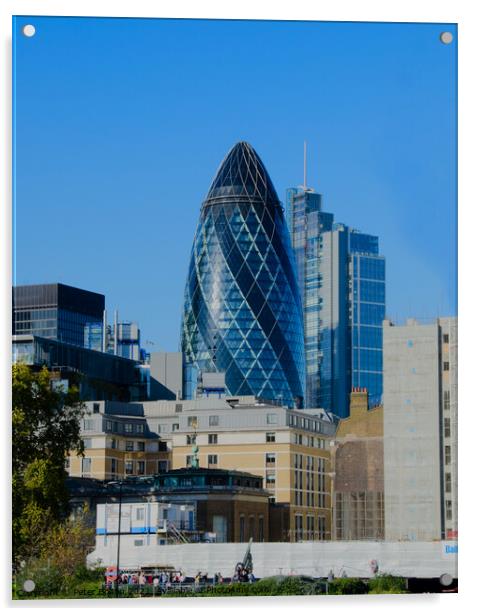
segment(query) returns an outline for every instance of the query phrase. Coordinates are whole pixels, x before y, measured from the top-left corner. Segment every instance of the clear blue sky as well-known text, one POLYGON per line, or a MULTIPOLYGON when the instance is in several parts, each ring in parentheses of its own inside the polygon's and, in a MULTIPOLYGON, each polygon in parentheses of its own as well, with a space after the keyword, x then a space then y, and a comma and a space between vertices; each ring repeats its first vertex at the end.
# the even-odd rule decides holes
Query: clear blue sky
POLYGON ((456 314, 456 29, 454 25, 287 22, 21 17, 14 22, 15 100, 15 227, 14 284, 61 282, 106 294, 107 308, 119 308, 120 318, 138 321, 151 350, 178 350, 181 307, 190 251, 201 204, 221 159, 237 140, 248 140, 261 156, 283 202, 286 188, 302 182, 302 142, 307 139, 309 156, 308 183, 324 194, 324 210, 334 212, 335 219, 380 237, 380 249, 387 259, 387 312, 393 319, 456 314), (37 35, 28 39, 19 33, 25 23, 34 23, 37 35), (454 34, 454 43, 443 46, 438 35, 446 29, 454 34))

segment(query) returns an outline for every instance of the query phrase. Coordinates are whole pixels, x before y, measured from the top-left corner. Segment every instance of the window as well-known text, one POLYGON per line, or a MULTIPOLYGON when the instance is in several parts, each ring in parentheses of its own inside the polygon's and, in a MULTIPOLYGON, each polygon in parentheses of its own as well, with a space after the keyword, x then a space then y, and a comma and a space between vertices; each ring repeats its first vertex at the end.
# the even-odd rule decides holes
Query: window
POLYGON ((124 427, 125 432, 127 433, 131 433, 133 430, 133 424, 127 423, 126 423, 124 427))
POLYGON ((295 517, 295 540, 301 540, 303 537, 303 519, 301 514, 296 514, 295 517))
POLYGON ((255 539, 255 517, 253 516, 249 516, 249 539, 251 538, 255 539))
POLYGON ((137 521, 141 521, 145 519, 145 509, 143 508, 140 508, 136 509, 136 519, 137 521))
POLYGON ((186 441, 187 445, 192 445, 196 444, 196 435, 194 434, 188 434, 186 437, 186 441))
POLYGON ((82 440, 84 449, 91 449, 92 447, 92 439, 90 438, 85 438, 83 439, 82 440))
POLYGON ((114 458, 112 458, 111 461, 111 472, 112 474, 116 474, 117 470, 117 460, 114 458))
POLYGON ((443 370, 445 371, 449 371, 449 362, 444 361, 443 364, 443 370))
POLYGON ((166 460, 162 460, 158 461, 158 473, 163 473, 167 472, 168 468, 168 461, 166 460))
POLYGON ((450 391, 444 391, 443 394, 443 406, 444 410, 449 410, 450 408, 450 391))
POLYGON ((445 502, 446 516, 446 520, 452 520, 452 501, 450 500, 446 500, 445 502))
POLYGON ((187 420, 187 423, 188 427, 192 427, 196 428, 198 424, 197 420, 197 416, 189 416, 187 420))
POLYGON ((443 334, 443 342, 444 344, 448 344, 449 342, 449 334, 443 334))
POLYGON ((447 445, 445 447, 445 463, 446 465, 451 464, 451 447, 447 445))
POLYGON ((66 457, 64 465, 65 470, 69 470, 70 466, 70 458, 68 457, 66 457))
POLYGON ((132 460, 126 460, 125 463, 125 474, 133 474, 134 470, 134 464, 132 460))
POLYGON ((240 542, 244 542, 245 540, 245 518, 242 514, 240 517, 239 534, 239 540, 240 542))
POLYGON ((274 432, 267 432, 266 435, 266 442, 276 442, 276 436, 274 432))
POLYGON ((141 461, 141 460, 137 462, 137 474, 140 475, 144 475, 145 473, 145 461, 141 461))
POLYGON ((191 467, 193 460, 194 456, 192 455, 187 455, 186 458, 186 467, 191 467))
POLYGON ((81 467, 82 473, 90 473, 91 471, 91 458, 82 458, 81 467))
POLYGON ((110 440, 110 448, 112 449, 116 449, 117 447, 117 443, 116 438, 115 440, 114 438, 110 440))
POLYGON ((139 451, 145 451, 145 442, 143 441, 138 441, 136 444, 136 450, 139 451))
POLYGON ((134 451, 134 442, 132 441, 126 441, 126 451, 134 451))
POLYGON ((176 404, 175 407, 175 412, 177 413, 182 412, 183 408, 183 405, 181 404, 176 404))
POLYGON ((179 424, 177 423, 173 423, 172 426, 172 431, 174 432, 179 430, 179 424))
POLYGON ((267 413, 267 424, 277 424, 277 414, 275 413, 267 413))
POLYGON ((275 473, 266 473, 266 483, 267 487, 273 487, 275 486, 276 476, 275 478, 275 473))
POLYGON ((216 434, 209 434, 208 437, 208 444, 217 444, 218 440, 218 435, 216 434))
POLYGON ((318 536, 319 540, 323 540, 325 539, 326 529, 326 520, 324 516, 318 516, 318 536))
POLYGON ((276 458, 275 457, 275 453, 266 453, 266 465, 273 464, 274 466, 276 458))
POLYGON ((210 416, 209 417, 209 426, 218 426, 219 424, 219 416, 217 415, 212 415, 210 416))
POLYGON ((106 424, 106 430, 108 431, 112 431, 113 425, 111 421, 107 421, 106 424))
POLYGON ((134 541, 134 545, 135 547, 139 547, 144 545, 144 540, 142 539, 135 539, 134 541))
POLYGON ((263 542, 264 540, 264 520, 263 516, 261 516, 259 517, 258 526, 258 540, 259 542, 263 542))
POLYGON ((139 433, 144 433, 144 424, 137 424, 136 427, 136 432, 139 433))
POLYGON ((208 463, 209 467, 214 466, 216 466, 218 463, 218 456, 215 454, 209 454, 208 457, 208 463))
POLYGON ((444 418, 444 435, 447 439, 448 438, 451 436, 451 431, 450 418, 444 418))
POLYGON ((83 422, 84 430, 94 430, 94 425, 95 423, 93 419, 84 419, 83 422))
POLYGON ((450 493, 452 490, 452 482, 451 473, 445 473, 445 491, 446 493, 450 493))
POLYGON ((100 411, 100 404, 98 403, 93 403, 93 413, 99 413, 100 411))

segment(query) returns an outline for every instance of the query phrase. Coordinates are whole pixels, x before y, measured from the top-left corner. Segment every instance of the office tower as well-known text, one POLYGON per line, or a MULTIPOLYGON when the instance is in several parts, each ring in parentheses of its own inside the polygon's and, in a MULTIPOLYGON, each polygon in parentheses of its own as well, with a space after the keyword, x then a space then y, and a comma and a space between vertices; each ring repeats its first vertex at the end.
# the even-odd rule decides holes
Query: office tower
POLYGON ((371 407, 380 403, 382 392, 382 321, 385 315, 385 260, 379 253, 377 237, 362 233, 343 224, 333 222, 333 215, 322 211, 322 197, 311 188, 290 188, 287 192, 287 216, 297 268, 297 276, 302 298, 305 338, 306 370, 306 406, 310 408, 324 408, 342 417, 348 416, 349 394, 352 387, 367 388, 368 394, 371 407))
POLYGON ((13 287, 13 335, 33 335, 83 347, 85 343, 85 327, 101 327, 105 302, 104 295, 80 289, 59 283, 51 284, 28 285, 13 287))
POLYGON ((457 538, 457 318, 439 318, 434 323, 420 324, 411 318, 404 326, 395 326, 386 320, 383 327, 384 369, 384 460, 385 540, 407 540, 426 541, 457 538))
POLYGON ((320 316, 319 271, 322 232, 331 230, 333 222, 333 215, 322 211, 322 196, 309 187, 303 189, 291 188, 287 190, 286 200, 287 208, 287 216, 297 267, 297 278, 301 294, 304 325, 306 369, 306 407, 311 408, 317 408, 319 397, 319 377, 321 352, 319 334, 320 328, 319 324, 320 316))
POLYGON ((349 239, 349 274, 350 298, 352 302, 351 321, 351 340, 352 352, 351 361, 352 379, 351 383, 353 388, 365 388, 368 393, 369 406, 373 407, 381 403, 383 390, 383 361, 382 324, 385 317, 385 258, 379 254, 378 237, 350 230, 349 239))
POLYGON ((220 166, 202 207, 193 246, 186 288, 181 334, 181 343, 186 366, 193 364, 200 372, 225 372, 228 392, 232 395, 254 395, 292 407, 302 405, 304 393, 304 348, 302 310, 293 256, 283 210, 269 176, 260 158, 248 143, 240 142, 232 148, 220 166))

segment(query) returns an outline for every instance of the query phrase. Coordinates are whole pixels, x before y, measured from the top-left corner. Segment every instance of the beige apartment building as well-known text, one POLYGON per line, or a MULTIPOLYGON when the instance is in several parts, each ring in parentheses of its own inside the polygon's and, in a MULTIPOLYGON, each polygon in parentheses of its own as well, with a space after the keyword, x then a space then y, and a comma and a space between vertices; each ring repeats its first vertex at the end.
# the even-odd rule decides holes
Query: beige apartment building
POLYGON ((180 402, 144 402, 145 413, 150 423, 170 445, 172 452, 172 469, 190 466, 197 455, 199 467, 238 470, 264 477, 264 488, 270 491, 271 513, 271 539, 276 540, 331 540, 331 491, 330 438, 334 435, 336 426, 328 415, 320 410, 300 411, 258 402, 253 396, 222 399, 212 398, 180 402))
POLYGON ((66 461, 66 467, 70 476, 83 477, 105 480, 114 480, 125 477, 157 474, 169 468, 170 453, 167 449, 167 444, 151 431, 144 416, 141 404, 100 401, 102 402, 86 402, 87 411, 82 421, 81 430, 85 453, 81 456, 72 451, 66 461))
POLYGON ((241 471, 264 477, 264 488, 270 493, 270 539, 276 541, 330 540, 332 535, 332 471, 330 457, 330 443, 336 431, 336 423, 323 410, 293 410, 258 401, 253 396, 236 398, 203 398, 187 401, 156 401, 135 403, 103 402, 87 402, 88 412, 83 421, 82 434, 85 445, 84 457, 71 454, 67 462, 69 475, 107 480, 113 480, 131 475, 152 475, 171 469, 181 469, 198 463, 199 467, 241 471))

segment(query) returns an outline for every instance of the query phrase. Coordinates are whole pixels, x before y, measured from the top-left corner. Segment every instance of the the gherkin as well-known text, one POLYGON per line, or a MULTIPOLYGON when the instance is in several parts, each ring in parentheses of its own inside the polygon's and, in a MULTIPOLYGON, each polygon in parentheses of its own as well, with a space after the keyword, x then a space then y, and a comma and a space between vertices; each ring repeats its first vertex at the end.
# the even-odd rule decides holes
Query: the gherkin
POLYGON ((290 240, 281 204, 268 174, 258 155, 248 143, 239 142, 230 151, 220 166, 201 209, 199 222, 194 240, 186 287, 181 333, 181 345, 186 365, 193 365, 200 371, 225 373, 228 392, 232 395, 253 395, 291 407, 302 405, 304 390, 304 339, 301 303, 290 240))

